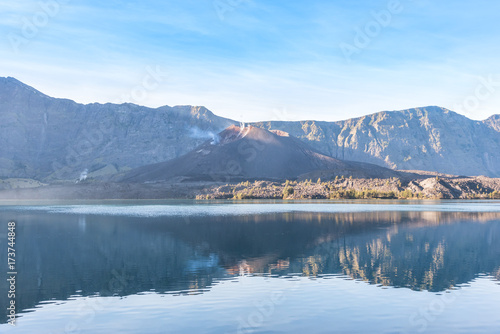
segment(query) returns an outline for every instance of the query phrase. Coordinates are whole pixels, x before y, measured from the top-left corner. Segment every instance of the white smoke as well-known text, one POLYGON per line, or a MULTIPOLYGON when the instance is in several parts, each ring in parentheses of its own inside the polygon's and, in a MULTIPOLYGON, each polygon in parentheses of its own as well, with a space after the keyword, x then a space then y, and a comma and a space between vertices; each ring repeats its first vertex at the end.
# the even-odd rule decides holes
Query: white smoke
POLYGON ((214 145, 218 144, 220 140, 218 134, 208 130, 203 130, 197 127, 191 127, 189 131, 189 135, 191 138, 200 139, 207 139, 205 140, 212 139, 211 144, 214 145))
POLYGON ((244 133, 247 128, 245 123, 244 122, 240 122, 240 130, 238 134, 238 137, 242 138, 245 137, 248 132, 247 130, 247 133, 244 133))
POLYGON ((88 175, 88 169, 84 169, 81 173, 79 177, 79 180, 77 181, 81 182, 85 180, 86 180, 86 179, 88 175))

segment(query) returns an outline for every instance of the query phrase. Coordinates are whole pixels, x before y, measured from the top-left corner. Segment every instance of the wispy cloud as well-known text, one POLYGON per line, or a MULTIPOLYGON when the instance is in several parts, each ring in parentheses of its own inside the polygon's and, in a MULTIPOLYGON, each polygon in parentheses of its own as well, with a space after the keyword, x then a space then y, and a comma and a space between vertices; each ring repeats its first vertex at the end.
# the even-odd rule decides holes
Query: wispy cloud
MULTIPOLYGON (((348 64, 338 45, 351 42, 359 28, 373 20, 373 13, 386 9, 386 2, 359 1, 355 2, 334 2, 323 0, 272 3, 260 0, 243 1, 220 20, 211 0, 100 2, 92 0, 85 2, 67 2, 42 30, 16 53, 9 48, 8 33, 21 31, 23 17, 30 18, 39 8, 38 1, 0 2, 0 10, 6 15, 0 26, 0 75, 16 77, 51 95, 71 98, 80 102, 113 101, 120 92, 127 91, 141 80, 146 66, 160 66, 169 72, 169 79, 142 102, 149 106, 184 104, 204 105, 220 115, 246 121, 261 120, 282 117, 274 115, 276 108, 286 108, 288 117, 295 119, 314 119, 336 120, 378 111, 430 105, 440 105, 451 109, 470 94, 480 77, 499 73, 500 30, 496 17, 500 5, 482 0, 473 4, 464 0, 456 1, 452 7, 442 3, 424 0, 412 1, 400 0, 405 8, 348 64)), ((499 94, 495 94, 467 116, 479 119, 500 111, 499 94)))

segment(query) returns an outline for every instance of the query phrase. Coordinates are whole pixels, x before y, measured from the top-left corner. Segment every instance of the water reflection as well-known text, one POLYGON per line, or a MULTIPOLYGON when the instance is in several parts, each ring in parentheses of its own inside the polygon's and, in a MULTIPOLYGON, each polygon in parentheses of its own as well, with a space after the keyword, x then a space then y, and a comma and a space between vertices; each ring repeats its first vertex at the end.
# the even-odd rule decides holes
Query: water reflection
MULTIPOLYGON (((17 264, 19 273, 17 303, 20 309, 30 309, 44 301, 63 300, 77 296, 102 295, 129 295, 147 291, 162 293, 206 293, 217 282, 240 275, 270 275, 285 276, 293 273, 305 276, 320 276, 332 274, 342 274, 371 283, 417 290, 443 291, 451 287, 469 282, 480 274, 490 274, 500 280, 500 213, 405 212, 345 213, 312 213, 297 212, 246 216, 176 217, 138 218, 91 215, 84 216, 53 214, 9 213, 18 223, 17 264)), ((2 308, 6 309, 5 298, 0 298, 2 308)), ((5 258, 5 247, 1 248, 0 255, 5 258)), ((2 279, 0 287, 3 292, 6 286, 2 279)), ((1 322, 6 323, 6 317, 2 314, 1 322)))

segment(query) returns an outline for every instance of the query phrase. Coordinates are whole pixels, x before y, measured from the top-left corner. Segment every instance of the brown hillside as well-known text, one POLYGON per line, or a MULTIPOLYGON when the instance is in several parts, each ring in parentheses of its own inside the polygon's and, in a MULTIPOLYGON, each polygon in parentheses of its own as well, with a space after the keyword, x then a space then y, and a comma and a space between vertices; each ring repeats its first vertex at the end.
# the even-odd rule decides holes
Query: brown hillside
POLYGON ((321 154, 305 143, 283 131, 269 131, 251 126, 243 127, 233 125, 221 132, 216 139, 206 142, 192 151, 178 158, 164 162, 137 168, 127 173, 122 177, 121 182, 153 182, 164 181, 177 177, 184 177, 190 180, 200 180, 230 182, 235 180, 262 179, 272 179, 277 180, 294 179, 312 172, 327 171, 328 176, 343 175, 351 175, 357 177, 386 177, 399 176, 399 173, 385 168, 369 164, 343 161, 321 154))

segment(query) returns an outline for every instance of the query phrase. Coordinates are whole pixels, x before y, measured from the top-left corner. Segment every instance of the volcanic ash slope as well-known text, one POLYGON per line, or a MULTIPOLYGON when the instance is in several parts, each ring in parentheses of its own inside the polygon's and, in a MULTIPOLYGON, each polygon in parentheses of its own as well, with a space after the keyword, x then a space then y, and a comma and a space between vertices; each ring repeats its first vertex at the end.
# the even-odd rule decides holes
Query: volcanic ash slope
POLYGON ((271 180, 295 179, 313 172, 326 171, 330 176, 341 175, 360 177, 386 177, 399 176, 398 172, 374 165, 356 162, 343 161, 322 154, 315 150, 305 143, 283 131, 270 131, 251 126, 237 126, 233 125, 222 131, 215 139, 207 141, 192 151, 178 158, 164 162, 137 168, 125 174, 122 178, 121 182, 132 182, 136 183, 165 181, 179 177, 194 181, 211 181, 230 182, 240 180, 250 180, 254 179, 271 180))

